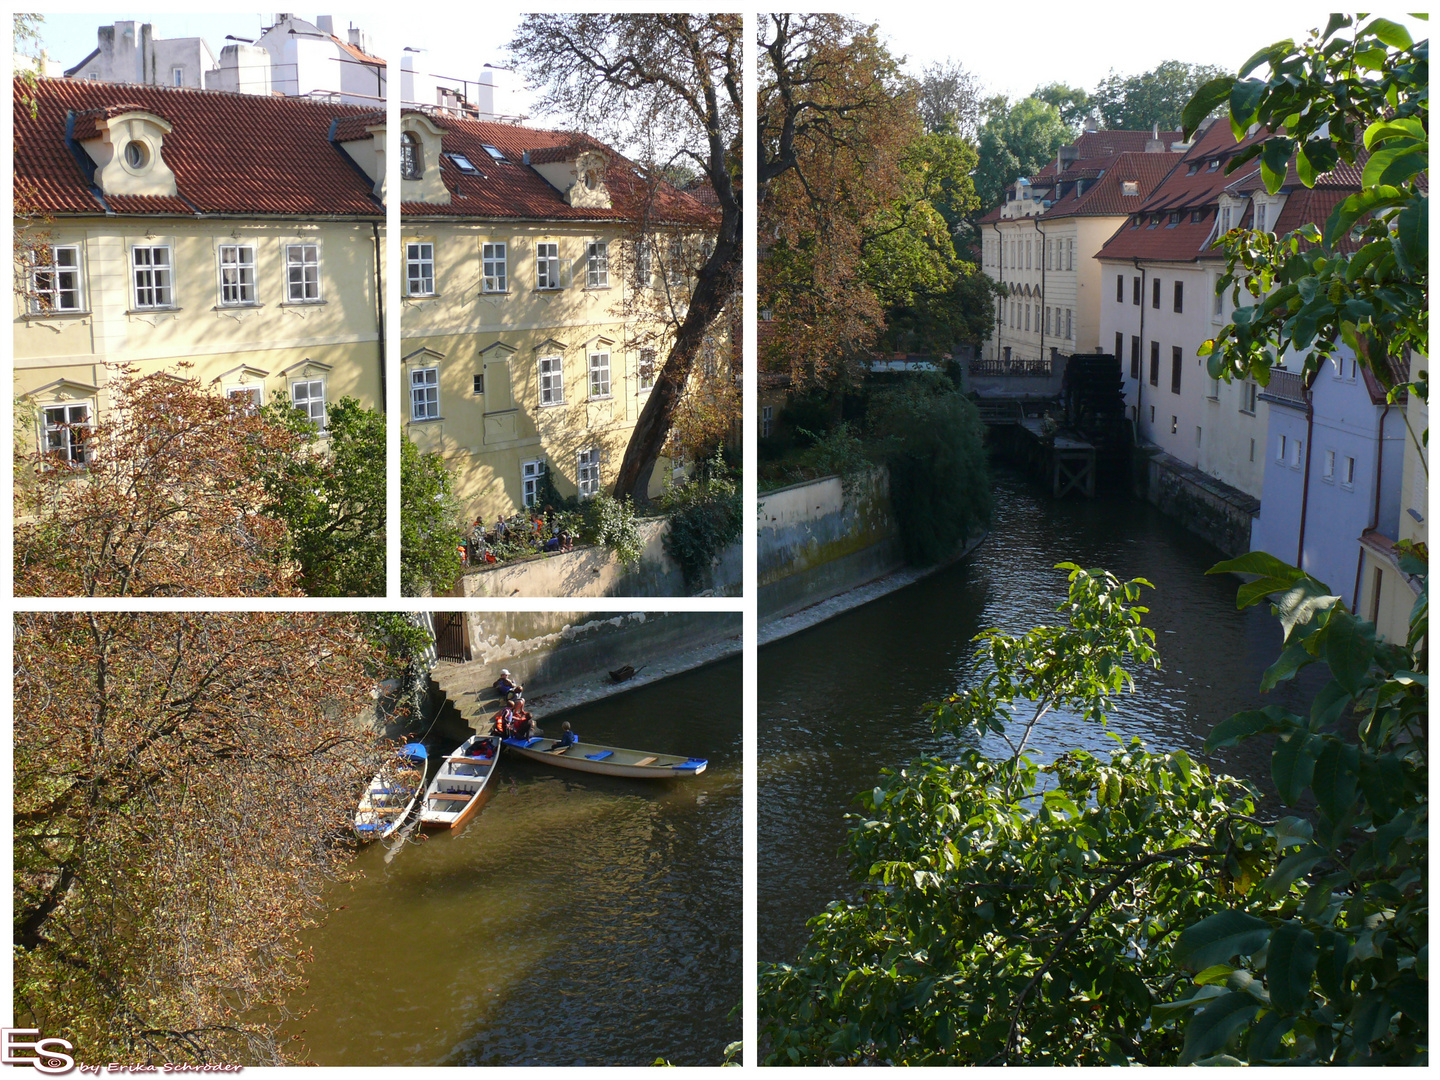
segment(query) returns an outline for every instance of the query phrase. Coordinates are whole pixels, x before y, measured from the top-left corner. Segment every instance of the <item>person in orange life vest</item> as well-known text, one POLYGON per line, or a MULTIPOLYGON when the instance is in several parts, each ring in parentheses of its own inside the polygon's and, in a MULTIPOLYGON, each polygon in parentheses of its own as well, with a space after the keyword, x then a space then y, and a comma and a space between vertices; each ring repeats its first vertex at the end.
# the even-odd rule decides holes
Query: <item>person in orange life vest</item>
POLYGON ((512 736, 513 706, 507 702, 502 708, 492 719, 493 724, 492 733, 503 738, 512 736))
POLYGON ((566 748, 579 742, 578 737, 572 730, 570 723, 567 721, 562 724, 562 732, 559 740, 551 745, 550 750, 554 751, 566 748))
POLYGON ((526 708, 524 698, 519 696, 512 705, 512 721, 511 728, 515 738, 526 739, 531 737, 534 731, 533 718, 526 708))

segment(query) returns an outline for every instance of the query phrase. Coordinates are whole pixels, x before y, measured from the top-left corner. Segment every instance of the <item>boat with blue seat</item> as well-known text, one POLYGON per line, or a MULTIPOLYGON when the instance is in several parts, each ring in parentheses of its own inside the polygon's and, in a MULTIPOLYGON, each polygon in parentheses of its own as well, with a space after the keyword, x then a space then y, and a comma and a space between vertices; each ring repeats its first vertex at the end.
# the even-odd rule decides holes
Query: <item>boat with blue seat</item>
POLYGON ((480 797, 493 773, 500 754, 501 739, 492 735, 474 735, 442 760, 440 768, 426 791, 420 818, 420 827, 458 829, 475 814, 481 803, 480 797))
POLYGON ((562 768, 589 773, 645 779, 681 779, 692 778, 705 771, 707 759, 646 752, 579 741, 555 750, 550 749, 555 740, 537 736, 526 739, 505 738, 504 746, 521 757, 562 768))
POLYGON ((409 743, 400 748, 373 778, 360 800, 354 820, 355 831, 362 841, 389 838, 404 824, 417 804, 424 789, 428 761, 426 748, 421 743, 409 743))

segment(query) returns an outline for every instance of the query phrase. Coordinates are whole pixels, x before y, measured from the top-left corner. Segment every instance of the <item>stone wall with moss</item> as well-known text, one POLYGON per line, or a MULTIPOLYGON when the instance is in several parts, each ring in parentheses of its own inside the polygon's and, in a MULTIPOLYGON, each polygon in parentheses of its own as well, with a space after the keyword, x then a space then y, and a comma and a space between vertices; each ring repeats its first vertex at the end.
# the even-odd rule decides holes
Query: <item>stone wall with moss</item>
POLYGON ((768 492, 759 498, 757 527, 758 615, 762 622, 782 617, 893 572, 905 564, 889 501, 888 472, 878 467, 857 481, 847 496, 839 477, 829 477, 768 492))

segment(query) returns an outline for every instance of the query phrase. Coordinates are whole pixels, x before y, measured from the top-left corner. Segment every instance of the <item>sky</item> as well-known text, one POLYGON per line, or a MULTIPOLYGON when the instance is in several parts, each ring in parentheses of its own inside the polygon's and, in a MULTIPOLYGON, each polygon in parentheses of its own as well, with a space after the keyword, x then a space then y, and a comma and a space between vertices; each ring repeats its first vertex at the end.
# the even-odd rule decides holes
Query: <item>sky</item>
MULTIPOLYGON (((1219 66, 1234 70, 1262 47, 1285 38, 1304 38, 1305 32, 1326 22, 1328 8, 1270 0, 1233 9, 1127 3, 1120 5, 1032 3, 1019 7, 1001 4, 908 5, 854 11, 854 18, 877 24, 892 53, 907 57, 907 69, 913 76, 932 63, 955 59, 980 80, 987 93, 1022 98, 1038 87, 1055 81, 1092 91, 1113 69, 1122 76, 1140 74, 1167 60, 1219 66)), ((1428 37, 1427 24, 1398 14, 1387 16, 1408 26, 1416 37, 1428 37)))

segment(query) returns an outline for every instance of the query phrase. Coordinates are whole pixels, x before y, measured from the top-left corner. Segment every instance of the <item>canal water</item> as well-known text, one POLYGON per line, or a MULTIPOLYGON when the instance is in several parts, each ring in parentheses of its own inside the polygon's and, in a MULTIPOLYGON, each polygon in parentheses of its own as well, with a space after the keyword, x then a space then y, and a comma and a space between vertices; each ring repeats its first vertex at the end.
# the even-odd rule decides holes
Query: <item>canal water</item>
MULTIPOLYGON (((359 879, 330 887, 327 924, 307 934, 309 990, 289 1007, 310 1012, 291 1024, 319 1065, 649 1065, 661 1056, 678 1065, 717 1065, 727 1044, 740 1038, 741 956, 741 664, 737 657, 564 713, 582 740, 708 758, 708 768, 694 780, 657 782, 593 776, 503 756, 483 807, 459 833, 432 833, 389 850, 380 842, 364 848, 354 864, 359 879)), ((454 748, 439 739, 430 745, 431 757, 454 748)), ((547 732, 560 723, 537 717, 547 732)))
MULTIPOLYGON (((1055 501, 1027 477, 998 466, 995 477, 995 518, 990 535, 968 559, 906 588, 760 650, 759 657, 758 863, 759 957, 764 963, 792 960, 806 939, 805 922, 833 900, 853 896, 853 884, 840 851, 855 793, 873 788, 882 767, 900 768, 918 755, 955 753, 959 742, 932 734, 923 706, 968 685, 979 671, 973 635, 992 626, 1012 634, 1058 619, 1054 611, 1066 595, 1066 575, 1052 567, 1063 560, 1151 581, 1156 589, 1144 590, 1145 624, 1155 631, 1162 669, 1136 671, 1136 692, 1114 701, 1108 730, 1126 738, 1137 734, 1153 749, 1180 749, 1222 770, 1268 787, 1269 747, 1243 744, 1217 761, 1203 758, 1203 740, 1219 719, 1259 704, 1295 704, 1300 694, 1293 685, 1263 696, 1257 691, 1261 675, 1278 654, 1282 634, 1267 605, 1240 612, 1234 607, 1238 578, 1203 573, 1224 556, 1148 505, 1121 495, 1055 501)), ((1059 711, 1046 717, 1031 739, 1030 754, 1047 759, 1078 746, 1105 754, 1116 746, 1097 726, 1059 711)), ((1004 745, 993 735, 983 748, 1000 755, 1004 745)))

